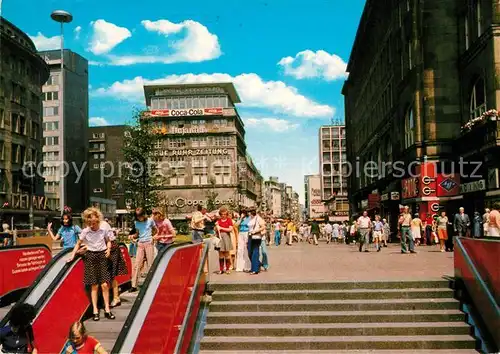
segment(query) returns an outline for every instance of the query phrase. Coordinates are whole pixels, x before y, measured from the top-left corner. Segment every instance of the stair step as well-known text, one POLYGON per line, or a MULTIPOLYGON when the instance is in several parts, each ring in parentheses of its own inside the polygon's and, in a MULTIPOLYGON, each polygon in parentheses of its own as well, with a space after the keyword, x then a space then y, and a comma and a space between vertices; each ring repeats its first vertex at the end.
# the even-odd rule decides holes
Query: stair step
POLYGON ((468 335, 442 335, 430 336, 421 335, 417 336, 387 336, 381 337, 377 336, 333 337, 320 336, 280 337, 204 337, 201 342, 201 350, 272 350, 324 350, 333 349, 340 350, 389 349, 395 350, 400 349, 425 349, 429 350, 438 349, 473 349, 477 346, 475 339, 468 335))
POLYGON ((432 309, 459 309, 459 303, 456 299, 441 298, 439 299, 422 299, 358 300, 324 300, 320 301, 314 300, 296 300, 264 301, 213 301, 210 305, 210 311, 219 312, 224 312, 236 310, 242 312, 263 311, 261 312, 270 311, 274 312, 283 311, 299 311, 305 309, 312 311, 364 311, 379 310, 432 309))
POLYGON ((353 311, 349 312, 343 311, 298 311, 276 312, 217 312, 209 311, 207 318, 207 324, 215 324, 258 323, 263 324, 280 323, 284 324, 295 323, 357 323, 368 322, 372 323, 389 322, 463 322, 465 321, 465 314, 457 309, 453 310, 407 310, 398 311, 353 311))
POLYGON ((373 336, 399 336, 406 335, 410 336, 425 335, 466 335, 470 334, 470 326, 463 322, 421 322, 417 323, 338 323, 316 324, 288 324, 286 327, 280 324, 209 324, 205 326, 204 334, 207 336, 217 336, 223 333, 226 336, 233 337, 286 336, 360 336, 364 335, 373 336))
POLYGON ((453 298, 453 291, 448 288, 416 288, 412 289, 358 289, 336 290, 283 290, 278 292, 271 290, 241 291, 217 291, 212 294, 214 301, 242 301, 258 299, 265 300, 308 300, 319 299, 323 300, 350 299, 396 299, 407 298, 411 299, 422 298, 453 298))
POLYGON ((299 282, 293 282, 279 283, 275 282, 243 283, 224 283, 210 282, 210 289, 214 291, 244 291, 267 290, 319 290, 362 289, 390 289, 439 288, 449 288, 451 282, 444 280, 431 280, 429 281, 385 281, 363 282, 313 282, 309 283, 299 282))
MULTIPOLYGON (((266 350, 262 351, 258 350, 228 350, 223 352, 226 354, 374 354, 374 350, 316 350, 312 351, 296 350, 266 350)), ((477 354, 479 351, 472 349, 456 349, 452 350, 444 349, 436 349, 431 352, 434 354, 477 354)), ((375 354, 429 354, 429 350, 377 350, 375 354)), ((201 350, 198 354, 215 354, 220 353, 220 350, 201 350)))

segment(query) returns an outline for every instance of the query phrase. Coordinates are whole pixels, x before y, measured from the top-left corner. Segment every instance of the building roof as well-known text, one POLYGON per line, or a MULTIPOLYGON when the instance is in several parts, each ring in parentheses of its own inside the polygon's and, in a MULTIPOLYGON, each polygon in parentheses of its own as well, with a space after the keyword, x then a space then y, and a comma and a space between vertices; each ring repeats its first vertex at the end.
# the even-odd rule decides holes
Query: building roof
POLYGON ((151 97, 155 95, 156 90, 163 89, 181 89, 192 88, 209 87, 213 87, 222 88, 229 96, 233 103, 241 103, 240 98, 232 82, 220 83, 210 82, 205 83, 191 83, 193 84, 186 83, 166 84, 144 85, 144 90, 146 102, 147 107, 151 105, 151 97))

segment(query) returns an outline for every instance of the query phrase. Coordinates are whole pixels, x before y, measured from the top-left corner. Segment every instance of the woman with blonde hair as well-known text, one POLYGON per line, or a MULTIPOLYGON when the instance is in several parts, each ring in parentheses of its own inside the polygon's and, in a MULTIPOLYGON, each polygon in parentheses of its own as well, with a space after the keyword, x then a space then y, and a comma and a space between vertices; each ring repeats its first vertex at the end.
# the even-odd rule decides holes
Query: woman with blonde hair
POLYGON ((65 348, 64 353, 69 354, 73 353, 78 354, 92 354, 96 353, 101 354, 107 354, 106 350, 102 346, 96 339, 88 334, 85 327, 83 323, 78 320, 71 325, 68 338, 69 342, 65 348))
POLYGON ((93 310, 93 321, 100 321, 100 316, 98 306, 98 290, 101 286, 105 307, 105 317, 112 320, 116 318, 110 310, 109 295, 109 284, 112 278, 108 261, 111 251, 111 241, 113 237, 112 231, 102 229, 100 226, 103 216, 99 209, 91 207, 85 210, 82 215, 82 219, 87 227, 79 234, 79 238, 68 262, 73 260, 82 247, 85 252, 83 256, 84 266, 84 284, 91 287, 91 298, 93 310))
POLYGON ((233 248, 230 234, 233 230, 233 222, 229 215, 228 211, 226 207, 221 207, 219 211, 219 218, 216 223, 216 230, 217 234, 220 239, 219 246, 219 263, 220 269, 219 274, 230 274, 230 269, 232 268, 230 252, 233 248))

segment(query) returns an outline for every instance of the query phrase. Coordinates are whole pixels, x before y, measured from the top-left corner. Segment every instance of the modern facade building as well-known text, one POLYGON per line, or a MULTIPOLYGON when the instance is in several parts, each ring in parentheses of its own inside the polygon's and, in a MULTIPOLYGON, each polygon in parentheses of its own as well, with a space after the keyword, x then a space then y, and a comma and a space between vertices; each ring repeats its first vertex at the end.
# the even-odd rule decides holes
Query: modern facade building
POLYGON ((50 68, 50 77, 43 87, 43 137, 44 141, 43 154, 43 164, 45 183, 45 192, 51 209, 61 211, 66 204, 77 214, 84 210, 88 205, 88 170, 87 166, 88 148, 88 63, 86 59, 69 50, 64 50, 64 83, 61 79, 61 54, 59 50, 39 52, 40 56, 46 61, 50 68), (75 194, 75 190, 81 191, 75 194))
POLYGON ((159 193, 163 203, 168 206, 168 214, 173 218, 183 218, 194 210, 198 204, 206 202, 208 193, 217 194, 216 205, 227 205, 233 208, 259 206, 262 201, 262 178, 259 172, 247 154, 244 126, 235 106, 240 99, 232 83, 213 83, 209 84, 150 85, 144 87, 146 102, 149 109, 144 115, 144 119, 152 124, 155 132, 161 136, 155 147, 154 157, 161 166, 165 180, 159 193))
POLYGON ((348 161, 354 161, 359 157, 360 175, 352 174, 349 183, 351 207, 356 211, 371 209, 386 216, 395 228, 400 204, 408 205, 424 219, 428 220, 442 209, 453 215, 461 205, 466 205, 466 212, 483 211, 484 205, 499 195, 498 167, 499 125, 496 111, 485 112, 498 106, 499 88, 497 63, 500 59, 497 48, 500 44, 496 34, 500 10, 496 1, 457 0, 435 1, 391 0, 379 1, 367 0, 347 69, 350 74, 344 86, 348 161), (477 179, 460 176, 458 164, 462 156, 468 161, 478 160, 483 163, 477 179), (430 12, 440 16, 427 16, 430 12), (468 122, 477 117, 474 124, 468 122))
POLYGON ((40 97, 43 85, 49 76, 49 67, 37 54, 36 48, 30 37, 4 18, 0 17, 0 172, 0 207, 1 221, 10 224, 19 229, 27 228, 30 223, 29 208, 33 202, 33 220, 35 225, 42 226, 45 218, 51 214, 43 189, 43 179, 40 175, 35 173, 33 178, 25 178, 31 175, 23 173, 23 166, 31 162, 36 165, 41 161, 42 145, 42 105, 40 97))
POLYGON ((127 214, 126 206, 124 184, 124 170, 126 166, 123 153, 125 125, 110 126, 89 127, 89 154, 88 158, 89 170, 89 187, 90 201, 91 205, 98 206, 106 217, 113 218, 116 213, 121 214, 127 214))
POLYGON ((325 217, 327 210, 325 207, 322 196, 321 175, 308 175, 304 177, 305 193, 305 204, 306 214, 307 218, 311 219, 315 219, 325 217))
POLYGON ((331 215, 332 221, 340 221, 348 219, 349 215, 348 188, 347 174, 349 169, 346 164, 347 160, 347 146, 346 141, 345 126, 340 124, 319 127, 319 140, 320 144, 319 148, 320 154, 319 159, 320 163, 321 189, 322 197, 325 202, 326 208, 331 215))

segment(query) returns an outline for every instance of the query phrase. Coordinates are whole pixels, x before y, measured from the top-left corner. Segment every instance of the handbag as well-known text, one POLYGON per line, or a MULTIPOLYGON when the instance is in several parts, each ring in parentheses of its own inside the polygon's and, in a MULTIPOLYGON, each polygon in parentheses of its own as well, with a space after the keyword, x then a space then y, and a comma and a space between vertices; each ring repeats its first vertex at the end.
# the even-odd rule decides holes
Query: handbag
MULTIPOLYGON (((252 234, 251 237, 253 239, 258 239, 262 240, 262 233, 258 233, 260 234, 252 234)), ((254 230, 256 229, 259 224, 259 217, 257 214, 255 222, 253 229, 254 230)))

